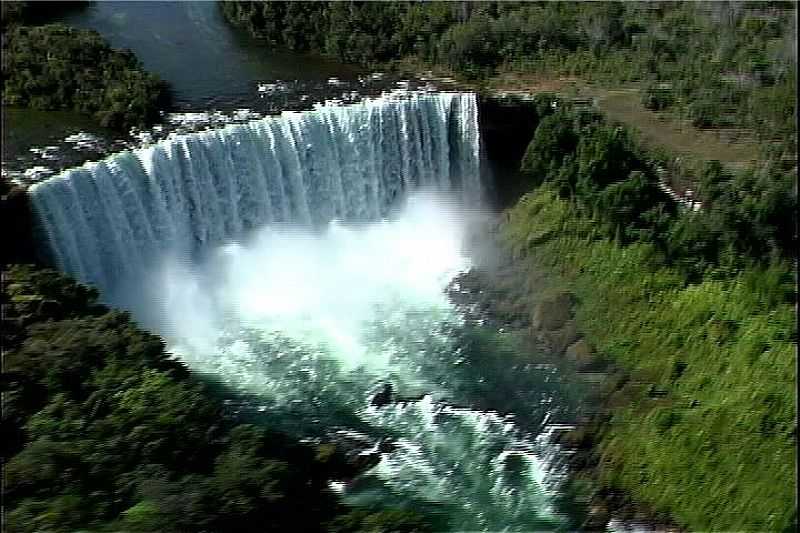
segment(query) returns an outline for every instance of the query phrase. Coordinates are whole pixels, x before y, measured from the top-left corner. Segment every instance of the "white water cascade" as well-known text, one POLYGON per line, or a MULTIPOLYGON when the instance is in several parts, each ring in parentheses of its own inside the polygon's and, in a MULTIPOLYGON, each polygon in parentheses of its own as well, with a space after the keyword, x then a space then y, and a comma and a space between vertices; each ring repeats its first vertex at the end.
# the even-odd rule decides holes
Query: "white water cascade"
POLYGON ((517 350, 514 338, 468 323, 445 293, 445 286, 471 263, 463 245, 471 222, 482 217, 476 203, 481 194, 477 104, 475 94, 425 94, 388 95, 346 107, 332 105, 195 134, 176 135, 149 148, 126 152, 65 172, 31 188, 32 200, 58 268, 99 288, 107 302, 127 308, 139 322, 163 336, 169 350, 197 375, 218 384, 231 410, 298 438, 364 445, 360 454, 381 452, 377 464, 356 479, 332 484, 346 503, 371 508, 409 508, 424 514, 443 531, 562 531, 567 523, 555 502, 558 465, 547 460, 550 448, 539 436, 541 428, 565 400, 552 368, 517 350), (370 398, 387 382, 404 401, 378 406, 370 398))
POLYGON ((320 105, 313 111, 291 113, 198 133, 175 135, 150 147, 122 153, 63 172, 30 188, 31 197, 54 262, 63 271, 106 292, 120 280, 149 268, 153 260, 167 251, 194 254, 242 237, 265 224, 291 223, 318 227, 334 219, 355 222, 375 220, 385 215, 392 203, 414 188, 460 189, 468 199, 480 195, 479 142, 476 96, 469 93, 412 94, 388 94, 350 106, 320 105))

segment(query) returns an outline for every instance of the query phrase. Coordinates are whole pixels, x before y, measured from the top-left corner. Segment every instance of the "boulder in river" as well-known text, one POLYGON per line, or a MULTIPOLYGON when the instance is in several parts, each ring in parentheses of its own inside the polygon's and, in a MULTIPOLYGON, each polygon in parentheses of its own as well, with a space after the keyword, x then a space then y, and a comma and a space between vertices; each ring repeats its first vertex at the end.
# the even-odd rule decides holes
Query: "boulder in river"
POLYGON ((421 394, 413 396, 400 396, 395 393, 392 384, 386 381, 383 385, 381 390, 374 394, 370 401, 370 406, 381 407, 390 404, 399 404, 403 405, 422 400, 427 394, 421 394))
POLYGON ((550 351, 556 354, 564 354, 568 347, 579 340, 580 336, 576 324, 574 320, 568 320, 559 330, 541 332, 541 338, 546 344, 550 351))

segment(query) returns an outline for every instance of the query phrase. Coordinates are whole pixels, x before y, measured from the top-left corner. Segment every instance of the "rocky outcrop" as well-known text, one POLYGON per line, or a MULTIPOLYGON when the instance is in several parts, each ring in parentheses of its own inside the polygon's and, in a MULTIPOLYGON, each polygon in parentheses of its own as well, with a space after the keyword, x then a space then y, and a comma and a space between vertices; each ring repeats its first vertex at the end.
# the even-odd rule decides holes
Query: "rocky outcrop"
POLYGON ((406 405, 411 402, 416 402, 422 400, 427 394, 421 394, 413 396, 402 396, 396 394, 392 385, 390 382, 385 382, 380 390, 371 397, 370 401, 370 405, 379 408, 391 404, 395 404, 406 405))
POLYGON ((575 300, 572 294, 566 292, 562 292, 541 301, 535 307, 532 318, 532 327, 536 330, 553 331, 561 329, 572 318, 572 307, 575 300))
POLYGON ((539 332, 538 337, 541 343, 551 352, 557 354, 563 354, 568 347, 577 341, 580 337, 575 320, 568 320, 562 327, 554 331, 545 331, 539 332))
POLYGON ((490 95, 483 95, 479 101, 479 124, 482 144, 486 160, 490 167, 495 187, 496 202, 501 208, 513 205, 521 195, 528 191, 528 183, 519 174, 519 163, 523 155, 539 121, 534 102, 516 98, 501 97, 490 95))
POLYGON ((393 452, 397 445, 392 438, 385 437, 376 441, 372 438, 366 435, 353 432, 339 431, 328 434, 324 442, 317 447, 326 449, 326 454, 331 456, 336 455, 339 462, 337 474, 344 479, 352 479, 376 465, 380 462, 382 454, 393 452))
POLYGON ((530 312, 526 299, 519 289, 517 279, 510 274, 499 269, 490 274, 482 270, 473 269, 455 277, 446 290, 451 300, 464 314, 467 319, 474 322, 479 322, 490 327, 517 329, 524 329, 530 325, 530 312))
POLYGON ((388 404, 393 402, 393 388, 391 384, 387 382, 383 384, 383 388, 372 397, 370 401, 370 406, 381 407, 388 404))
POLYGON ((565 352, 565 356, 570 360, 574 362, 579 366, 586 366, 592 363, 594 359, 593 351, 588 342, 584 339, 579 339, 568 347, 565 352))
POLYGON ((37 263, 38 259, 36 256, 33 235, 33 218, 27 193, 23 188, 14 186, 9 187, 4 181, 0 185, 0 205, 3 213, 4 225, 3 232, 5 241, 2 248, 2 264, 23 263, 37 263))

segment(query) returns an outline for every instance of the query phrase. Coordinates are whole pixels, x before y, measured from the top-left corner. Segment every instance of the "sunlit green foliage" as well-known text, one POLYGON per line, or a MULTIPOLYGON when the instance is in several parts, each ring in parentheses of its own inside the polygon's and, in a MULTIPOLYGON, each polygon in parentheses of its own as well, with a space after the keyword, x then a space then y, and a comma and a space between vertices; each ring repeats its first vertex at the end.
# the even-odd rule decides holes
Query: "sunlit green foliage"
POLYGON ((668 262, 677 266, 692 279, 697 279, 709 269, 741 268, 746 263, 771 258, 791 258, 797 244, 794 172, 784 168, 779 160, 771 159, 754 167, 732 173, 713 160, 696 168, 678 169, 696 184, 695 198, 702 203, 702 211, 680 210, 659 187, 658 169, 664 164, 661 156, 644 152, 623 127, 606 124, 598 114, 572 108, 563 101, 543 95, 539 98, 550 102, 558 111, 539 114, 540 121, 519 168, 532 188, 549 182, 562 198, 573 199, 582 212, 599 222, 598 231, 619 243, 644 242, 653 244, 668 262))
POLYGON ((635 498, 667 512, 692 531, 779 531, 790 528, 794 511, 796 452, 796 357, 797 341, 791 268, 783 262, 751 267, 720 280, 710 277, 688 286, 680 272, 664 266, 654 245, 642 241, 624 247, 597 236, 595 221, 547 185, 524 197, 511 212, 504 233, 516 255, 528 258, 534 267, 559 274, 579 298, 578 319, 588 338, 600 354, 622 365, 636 381, 618 393, 626 395, 600 439, 601 473, 605 482, 626 488, 635 498))
POLYGON ((691 169, 703 207, 700 211, 677 209, 655 186, 655 166, 663 163, 662 156, 642 152, 620 129, 557 101, 558 111, 542 119, 521 166, 535 192, 525 195, 510 212, 503 233, 514 255, 529 260, 534 270, 554 273, 575 292, 580 303, 576 319, 598 354, 622 366, 632 380, 607 399, 614 408, 598 439, 601 480, 627 490, 635 499, 667 512, 690 530, 789 531, 796 517, 794 504, 796 453, 796 286, 791 264, 796 242, 794 205, 796 196, 792 175, 776 159, 733 174, 714 161, 691 169))

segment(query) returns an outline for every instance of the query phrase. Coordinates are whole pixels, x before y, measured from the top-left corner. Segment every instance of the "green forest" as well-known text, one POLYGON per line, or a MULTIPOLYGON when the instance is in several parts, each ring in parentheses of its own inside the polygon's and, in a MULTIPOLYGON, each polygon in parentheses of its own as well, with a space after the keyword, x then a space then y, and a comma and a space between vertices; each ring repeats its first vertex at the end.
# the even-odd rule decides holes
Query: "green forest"
POLYGON ((750 129, 792 154, 796 149, 795 112, 797 31, 794 2, 329 2, 277 2, 247 1, 219 3, 226 18, 276 47, 327 54, 342 60, 377 66, 392 60, 412 57, 424 63, 445 67, 468 79, 483 79, 502 71, 543 73, 549 76, 572 75, 608 85, 637 82, 645 88, 643 96, 649 108, 670 110, 690 118, 697 127, 737 127, 750 129))
POLYGON ((530 189, 546 184, 562 198, 574 200, 586 215, 600 222, 593 232, 624 245, 636 242, 649 243, 665 262, 680 270, 689 281, 697 281, 707 275, 724 275, 754 264, 788 262, 794 257, 797 244, 796 195, 793 191, 796 170, 785 168, 780 160, 768 159, 754 166, 738 171, 727 170, 714 160, 693 168, 682 168, 683 174, 696 186, 696 197, 702 204, 701 211, 682 211, 659 187, 658 169, 670 163, 668 155, 645 150, 637 143, 633 134, 621 125, 607 123, 598 112, 570 108, 569 103, 547 95, 540 95, 532 119, 539 123, 519 167, 530 189))
POLYGON ((3 1, 2 6, 2 49, 3 105, 27 107, 42 110, 71 110, 94 117, 101 126, 121 130, 153 124, 159 117, 159 112, 169 104, 169 87, 156 76, 145 71, 133 53, 128 50, 114 50, 97 32, 73 28, 60 24, 37 24, 45 21, 54 9, 69 9, 74 2, 42 2, 32 3, 3 1))
POLYGON ((578 322, 598 355, 624 369, 608 386, 606 401, 613 409, 597 430, 594 461, 602 484, 626 489, 635 499, 671 516, 680 526, 703 531, 790 531, 795 524, 796 414, 796 355, 795 198, 782 196, 793 177, 769 166, 732 176, 710 162, 697 177, 705 204, 701 212, 677 207, 657 186, 657 157, 642 151, 623 127, 607 123, 597 114, 576 109, 553 97, 540 94, 535 119, 540 121, 521 166, 533 190, 512 207, 500 235, 515 256, 528 264, 531 274, 544 270, 557 277, 579 300, 578 322), (771 198, 787 202, 781 209, 771 198))

